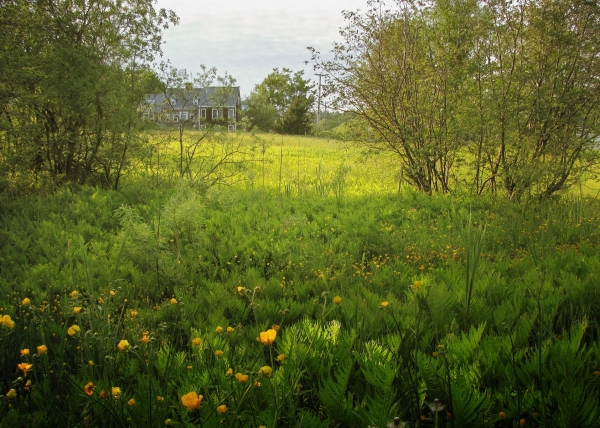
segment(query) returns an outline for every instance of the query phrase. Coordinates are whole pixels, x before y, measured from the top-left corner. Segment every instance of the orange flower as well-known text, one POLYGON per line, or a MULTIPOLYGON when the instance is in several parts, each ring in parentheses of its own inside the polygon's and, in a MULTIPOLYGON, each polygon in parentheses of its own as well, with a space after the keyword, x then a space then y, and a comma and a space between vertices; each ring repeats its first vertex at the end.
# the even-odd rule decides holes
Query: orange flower
POLYGON ((148 343, 149 339, 149 333, 150 332, 146 331, 142 333, 142 335, 141 342, 145 344, 148 343))
POLYGON ((521 426, 524 426, 526 424, 526 420, 525 419, 521 419, 519 422, 520 427, 521 426))
POLYGON ((30 354, 30 353, 29 349, 26 348, 21 350, 20 351, 21 356, 25 356, 30 354))
POLYGON ((226 372, 226 376, 232 376, 233 374, 233 370, 232 368, 228 368, 228 370, 226 372))
POLYGON ((46 345, 39 345, 41 346, 37 346, 37 352, 39 355, 43 355, 47 353, 48 349, 46 345))
POLYGON ((132 317, 136 317, 138 316, 138 312, 135 310, 130 310, 130 313, 132 317))
POLYGON ((84 386, 84 393, 89 396, 90 396, 93 394, 95 386, 94 385, 92 382, 90 382, 84 386))
POLYGON ((195 337, 197 338, 192 339, 192 345, 195 346, 199 346, 201 343, 201 338, 195 337))
POLYGON ((273 329, 270 329, 265 332, 260 332, 260 335, 259 335, 261 343, 265 345, 269 345, 273 343, 274 343, 275 339, 276 339, 277 331, 273 329))
POLYGON ((23 371, 23 377, 26 377, 27 373, 28 372, 32 370, 33 364, 21 363, 17 366, 19 370, 23 371))
POLYGON ((248 375, 244 375, 240 373, 237 373, 235 377, 241 383, 245 383, 247 382, 249 377, 248 375))
POLYGON ((505 412, 504 411, 500 411, 502 412, 499 412, 498 416, 500 419, 504 419, 506 416, 505 412))
POLYGON ((131 406, 135 405, 135 400, 132 396, 132 398, 130 398, 130 401, 129 399, 127 403, 130 407, 131 406))
POLYGON ((193 411, 197 409, 200 405, 203 398, 202 394, 200 396, 195 392, 193 391, 186 394, 181 397, 181 401, 182 405, 186 407, 189 412, 193 411))
POLYGON ((106 391, 104 390, 100 392, 101 399, 102 398, 107 398, 108 395, 106 391))
POLYGON ((281 362, 286 358, 285 354, 279 354, 276 358, 277 360, 281 362))
POLYGON ((223 414, 227 412, 227 408, 224 404, 217 407, 216 410, 218 414, 223 414))

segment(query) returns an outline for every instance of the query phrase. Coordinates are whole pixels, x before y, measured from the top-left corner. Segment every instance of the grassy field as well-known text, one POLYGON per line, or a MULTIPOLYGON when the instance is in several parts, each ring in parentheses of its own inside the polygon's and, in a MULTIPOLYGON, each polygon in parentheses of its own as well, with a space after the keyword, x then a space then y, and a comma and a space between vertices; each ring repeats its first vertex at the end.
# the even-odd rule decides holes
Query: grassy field
POLYGON ((402 184, 392 158, 350 144, 302 137, 247 135, 224 145, 205 143, 189 169, 199 178, 220 150, 236 149, 228 176, 210 187, 205 180, 180 178, 178 144, 166 139, 139 156, 135 172, 124 177, 120 192, 89 187, 63 186, 48 194, 40 192, 17 198, 2 197, 0 244, 0 382, 1 392, 0 426, 157 427, 161 426, 248 427, 385 427, 399 417, 398 427, 596 427, 600 425, 599 265, 600 205, 592 192, 575 192, 555 201, 518 203, 463 194, 429 196, 415 193, 402 184))

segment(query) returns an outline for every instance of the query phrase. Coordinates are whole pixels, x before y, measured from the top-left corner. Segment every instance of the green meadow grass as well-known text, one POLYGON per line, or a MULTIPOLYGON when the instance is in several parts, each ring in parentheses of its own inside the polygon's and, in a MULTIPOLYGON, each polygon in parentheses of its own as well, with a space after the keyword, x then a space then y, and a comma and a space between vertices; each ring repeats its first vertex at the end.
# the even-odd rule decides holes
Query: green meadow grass
POLYGON ((600 313, 600 267, 598 261, 600 210, 598 200, 578 191, 554 201, 517 203, 489 197, 471 197, 464 193, 430 196, 413 192, 401 184, 392 157, 347 143, 302 137, 246 135, 243 140, 245 164, 234 181, 211 187, 176 177, 177 146, 166 139, 160 149, 140 157, 136 172, 125 176, 121 192, 67 185, 50 194, 2 200, 0 312, 5 317, 0 328, 0 426, 157 427, 161 426, 300 427, 384 427, 396 417, 407 427, 594 427, 599 425, 600 351, 598 336, 600 313), (274 341, 266 339, 268 330, 276 330, 274 341))

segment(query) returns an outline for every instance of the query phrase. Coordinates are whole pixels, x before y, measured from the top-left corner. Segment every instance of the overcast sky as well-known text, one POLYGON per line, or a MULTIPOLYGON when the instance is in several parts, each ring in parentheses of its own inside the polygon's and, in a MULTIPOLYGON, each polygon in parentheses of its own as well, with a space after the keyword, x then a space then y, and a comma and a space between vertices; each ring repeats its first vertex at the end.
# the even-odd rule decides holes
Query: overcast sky
POLYGON ((366 0, 212 0, 158 0, 157 8, 171 9, 180 17, 180 24, 164 31, 163 60, 169 59, 175 67, 197 73, 200 64, 217 68, 221 74, 226 71, 234 77, 241 89, 242 95, 246 95, 275 68, 290 68, 294 71, 305 69, 305 77, 314 78, 312 68, 303 62, 311 59, 306 47, 311 46, 323 53, 331 51, 332 41, 340 41, 339 30, 344 24, 341 10, 366 10, 366 0))

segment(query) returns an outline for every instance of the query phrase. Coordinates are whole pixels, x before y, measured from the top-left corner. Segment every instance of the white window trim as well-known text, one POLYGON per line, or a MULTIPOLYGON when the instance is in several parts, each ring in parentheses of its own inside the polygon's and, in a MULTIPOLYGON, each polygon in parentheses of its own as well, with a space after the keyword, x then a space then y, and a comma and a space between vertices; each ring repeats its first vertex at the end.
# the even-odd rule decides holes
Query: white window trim
POLYGON ((200 117, 204 119, 206 118, 206 108, 202 108, 200 111, 200 117))
POLYGON ((228 118, 231 119, 235 119, 235 109, 233 108, 229 108, 228 111, 228 118))
POLYGON ((212 119, 217 119, 219 116, 219 110, 215 108, 213 108, 212 111, 212 119))
POLYGON ((236 130, 236 126, 234 125, 228 125, 228 131, 231 132, 235 132, 236 130))
POLYGON ((180 113, 180 118, 183 120, 188 120, 188 113, 187 111, 183 111, 181 112, 180 113))

